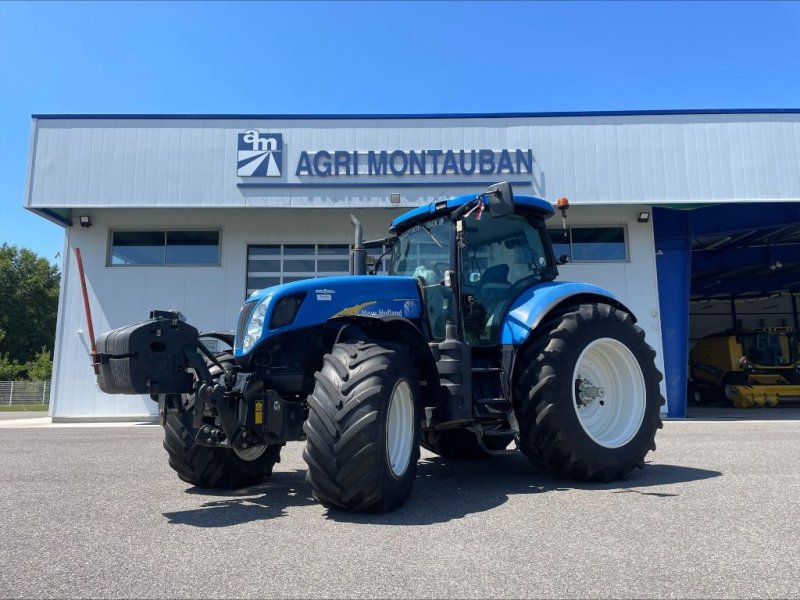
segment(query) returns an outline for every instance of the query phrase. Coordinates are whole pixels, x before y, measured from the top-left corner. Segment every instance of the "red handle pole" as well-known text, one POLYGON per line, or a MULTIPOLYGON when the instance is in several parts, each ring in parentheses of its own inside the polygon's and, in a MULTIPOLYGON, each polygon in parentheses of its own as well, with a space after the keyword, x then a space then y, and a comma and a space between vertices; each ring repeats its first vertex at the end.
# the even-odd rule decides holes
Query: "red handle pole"
POLYGON ((78 267, 81 285, 88 330, 90 341, 90 345, 92 357, 92 365, 96 375, 98 371, 97 355, 91 310, 89 301, 80 249, 77 246, 74 250, 78 267))

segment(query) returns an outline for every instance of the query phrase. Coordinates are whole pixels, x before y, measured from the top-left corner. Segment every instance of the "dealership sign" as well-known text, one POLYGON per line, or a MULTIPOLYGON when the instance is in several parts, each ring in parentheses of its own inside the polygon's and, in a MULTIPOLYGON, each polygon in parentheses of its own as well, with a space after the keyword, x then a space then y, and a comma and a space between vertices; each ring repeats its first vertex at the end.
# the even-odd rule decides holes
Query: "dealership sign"
MULTIPOLYGON (((293 172, 297 177, 360 176, 457 175, 531 174, 533 170, 533 153, 531 149, 492 149, 447 150, 435 149, 413 150, 397 149, 374 151, 324 150, 313 152, 301 151, 293 172)), ((283 134, 261 132, 255 129, 238 132, 237 175, 241 177, 280 177, 283 173, 283 134)))
POLYGON ((257 176, 279 177, 282 173, 282 156, 283 148, 282 135, 273 133, 262 133, 254 129, 238 133, 237 170, 237 175, 245 177, 257 176))

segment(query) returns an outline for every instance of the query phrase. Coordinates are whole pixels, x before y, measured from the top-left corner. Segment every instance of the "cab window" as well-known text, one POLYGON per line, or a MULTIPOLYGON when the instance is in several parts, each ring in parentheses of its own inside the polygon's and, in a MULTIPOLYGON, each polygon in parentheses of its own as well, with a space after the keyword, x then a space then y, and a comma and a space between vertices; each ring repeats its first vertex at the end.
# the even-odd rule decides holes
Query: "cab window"
POLYGON ((409 276, 419 279, 423 292, 428 319, 433 338, 438 341, 444 340, 446 321, 452 319, 450 303, 450 290, 443 285, 444 273, 449 269, 451 236, 453 225, 448 218, 439 218, 417 225, 400 234, 394 247, 388 270, 390 275, 409 276))
POLYGON ((462 310, 466 342, 476 345, 496 344, 502 320, 510 304, 521 292, 545 279, 552 279, 552 260, 547 251, 542 236, 545 229, 537 224, 537 220, 523 215, 515 215, 494 219, 487 215, 480 219, 468 219, 463 222, 464 231, 461 254, 462 310))

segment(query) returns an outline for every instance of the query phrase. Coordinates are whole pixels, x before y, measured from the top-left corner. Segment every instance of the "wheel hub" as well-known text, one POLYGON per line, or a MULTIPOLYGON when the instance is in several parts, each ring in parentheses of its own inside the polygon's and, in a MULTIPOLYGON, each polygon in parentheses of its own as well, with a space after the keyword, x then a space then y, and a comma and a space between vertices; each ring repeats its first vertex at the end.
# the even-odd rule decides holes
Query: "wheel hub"
POLYGON ((604 399, 606 392, 604 387, 596 385, 586 376, 579 374, 576 380, 577 388, 576 392, 578 408, 588 407, 591 403, 597 400, 600 406, 604 406, 604 399))

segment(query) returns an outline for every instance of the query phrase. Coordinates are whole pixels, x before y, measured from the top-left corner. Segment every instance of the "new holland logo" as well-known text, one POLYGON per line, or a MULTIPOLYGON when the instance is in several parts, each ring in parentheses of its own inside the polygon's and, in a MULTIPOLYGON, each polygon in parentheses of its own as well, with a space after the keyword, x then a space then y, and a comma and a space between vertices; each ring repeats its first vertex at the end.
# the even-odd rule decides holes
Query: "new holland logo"
POLYGON ((238 134, 237 175, 243 177, 279 177, 282 173, 282 135, 273 133, 262 133, 255 129, 251 129, 238 134))

